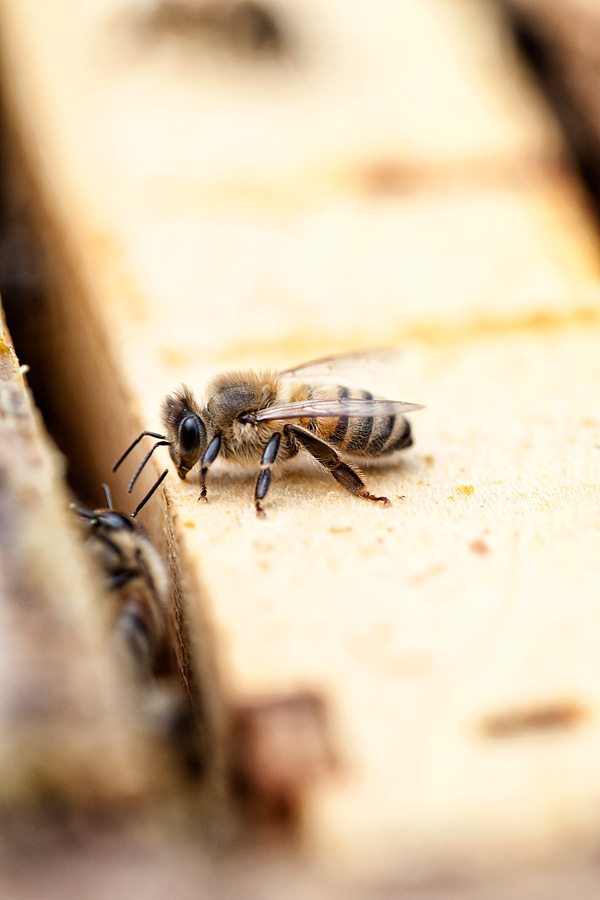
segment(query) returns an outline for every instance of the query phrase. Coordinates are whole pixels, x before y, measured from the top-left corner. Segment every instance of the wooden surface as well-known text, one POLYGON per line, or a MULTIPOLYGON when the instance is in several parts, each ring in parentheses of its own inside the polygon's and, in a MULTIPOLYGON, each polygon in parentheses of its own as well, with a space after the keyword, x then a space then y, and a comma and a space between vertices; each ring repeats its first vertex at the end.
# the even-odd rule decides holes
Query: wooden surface
POLYGON ((332 872, 395 873, 436 863, 462 869, 572 857, 595 847, 600 829, 600 658, 596 628, 599 599, 600 467, 598 403, 600 302, 597 234, 580 189, 565 163, 553 120, 519 64, 492 7, 458 0, 384 4, 297 2, 272 6, 290 45, 273 56, 230 42, 198 15, 185 29, 157 24, 159 6, 1 0, 6 105, 18 159, 38 200, 37 220, 54 268, 53 291, 61 317, 78 316, 103 352, 92 375, 76 329, 67 348, 90 465, 104 472, 141 427, 157 429, 160 398, 184 380, 200 392, 211 373, 228 366, 285 367, 322 353, 386 343, 402 347, 401 364, 380 387, 390 395, 428 405, 412 418, 416 442, 397 469, 368 474, 369 487, 392 498, 390 509, 361 504, 312 471, 274 483, 263 522, 253 516, 251 476, 211 472, 209 505, 197 504, 197 486, 170 475, 165 487, 171 555, 180 570, 187 653, 200 676, 215 743, 264 797, 283 789, 301 819, 303 845, 332 872), (236 748, 226 741, 233 720, 248 723, 236 748), (105 410, 101 418, 84 415, 90 401, 105 410), (105 375, 120 387, 103 394, 105 375))

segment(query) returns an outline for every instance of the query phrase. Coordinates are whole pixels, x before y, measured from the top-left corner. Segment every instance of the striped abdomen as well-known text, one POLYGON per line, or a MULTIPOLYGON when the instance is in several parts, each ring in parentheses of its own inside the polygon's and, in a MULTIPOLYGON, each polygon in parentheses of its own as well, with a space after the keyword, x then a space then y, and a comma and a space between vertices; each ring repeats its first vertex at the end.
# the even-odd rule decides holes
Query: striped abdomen
MULTIPOLYGON (((401 414, 358 418, 339 417, 335 419, 331 418, 315 418, 308 421, 308 429, 343 453, 351 456, 379 458, 388 456, 412 445, 411 427, 408 421, 401 414)), ((325 398, 378 400, 383 398, 364 390, 337 385, 327 389, 306 386, 313 398, 321 397, 325 398)))

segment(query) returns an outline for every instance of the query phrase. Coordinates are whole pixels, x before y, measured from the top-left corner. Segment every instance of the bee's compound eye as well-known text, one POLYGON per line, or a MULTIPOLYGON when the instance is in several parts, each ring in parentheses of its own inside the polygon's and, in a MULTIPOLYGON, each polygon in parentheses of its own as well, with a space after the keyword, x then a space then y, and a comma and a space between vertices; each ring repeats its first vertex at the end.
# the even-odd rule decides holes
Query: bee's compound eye
POLYGON ((188 415, 182 421, 179 430, 179 439, 180 449, 184 457, 192 454, 197 451, 200 443, 200 423, 197 415, 188 415))

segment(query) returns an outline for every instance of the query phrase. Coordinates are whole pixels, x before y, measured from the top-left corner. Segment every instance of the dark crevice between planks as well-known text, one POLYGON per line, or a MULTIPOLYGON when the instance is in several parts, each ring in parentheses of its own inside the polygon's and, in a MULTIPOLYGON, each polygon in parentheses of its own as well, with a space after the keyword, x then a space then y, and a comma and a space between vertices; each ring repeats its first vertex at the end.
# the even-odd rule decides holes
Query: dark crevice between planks
POLYGON ((499 0, 499 4, 520 55, 535 79, 559 123, 569 154, 592 201, 596 221, 600 220, 600 93, 598 89, 600 85, 600 10, 594 12, 590 5, 586 15, 584 9, 572 10, 567 0, 543 0, 539 2, 527 0, 499 0))

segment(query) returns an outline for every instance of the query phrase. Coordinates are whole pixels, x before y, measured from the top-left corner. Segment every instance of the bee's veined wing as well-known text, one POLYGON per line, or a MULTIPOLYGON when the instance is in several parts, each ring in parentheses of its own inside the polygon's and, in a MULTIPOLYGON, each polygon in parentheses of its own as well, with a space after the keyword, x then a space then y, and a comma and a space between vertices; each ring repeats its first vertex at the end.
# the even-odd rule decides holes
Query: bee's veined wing
POLYGON ((256 422, 260 422, 311 417, 328 417, 332 418, 355 417, 371 417, 396 415, 425 408, 420 404, 401 401, 358 399, 319 399, 293 402, 273 407, 266 408, 255 413, 253 417, 256 422))
POLYGON ((279 372, 279 377, 284 378, 330 379, 335 378, 344 381, 362 381, 365 375, 374 376, 398 363, 400 352, 397 348, 388 348, 380 347, 339 354, 312 360, 294 367, 279 372))

